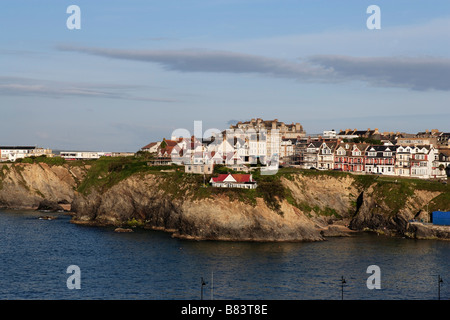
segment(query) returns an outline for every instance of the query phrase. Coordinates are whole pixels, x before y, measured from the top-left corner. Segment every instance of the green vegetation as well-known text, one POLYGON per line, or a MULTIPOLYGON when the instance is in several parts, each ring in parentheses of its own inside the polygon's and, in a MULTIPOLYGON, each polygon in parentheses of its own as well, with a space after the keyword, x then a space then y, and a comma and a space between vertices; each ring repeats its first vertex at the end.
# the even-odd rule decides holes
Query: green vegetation
POLYGON ((145 226, 145 222, 144 222, 140 220, 135 219, 137 218, 132 218, 132 219, 125 222, 124 225, 130 227, 141 227, 145 226))
POLYGON ((398 182, 392 181, 377 181, 377 186, 375 189, 376 200, 377 199, 384 202, 391 210, 391 214, 393 215, 397 214, 399 210, 403 207, 406 202, 408 197, 412 196, 414 193, 414 189, 412 184, 404 180, 402 180, 398 182))
POLYGON ((446 190, 448 191, 442 193, 431 201, 428 208, 429 212, 438 211, 438 210, 443 211, 450 211, 450 190, 446 190))
POLYGON ((163 170, 180 170, 179 166, 149 166, 147 160, 143 157, 130 156, 128 157, 101 157, 100 159, 93 161, 89 161, 90 169, 89 169, 85 178, 78 187, 78 191, 85 194, 90 192, 94 187, 101 192, 108 189, 123 180, 135 174, 153 173, 158 174, 163 170))
POLYGON ((288 196, 289 198, 290 194, 287 190, 282 184, 279 176, 275 175, 263 176, 260 175, 258 180, 258 187, 256 188, 257 196, 262 197, 266 203, 268 207, 277 212, 282 214, 281 210, 280 201, 284 200, 288 196))
POLYGON ((59 157, 46 157, 44 154, 43 156, 39 156, 37 157, 33 156, 15 160, 15 163, 26 163, 30 164, 39 163, 45 163, 49 165, 56 165, 56 166, 65 164, 66 162, 67 161, 63 158, 59 157))

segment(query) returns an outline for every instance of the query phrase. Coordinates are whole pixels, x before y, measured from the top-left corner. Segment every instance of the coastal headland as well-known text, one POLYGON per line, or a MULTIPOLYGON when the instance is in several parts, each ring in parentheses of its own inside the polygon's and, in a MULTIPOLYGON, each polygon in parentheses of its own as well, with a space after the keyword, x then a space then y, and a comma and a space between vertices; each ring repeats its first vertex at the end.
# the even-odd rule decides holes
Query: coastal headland
POLYGON ((136 157, 103 158, 89 161, 55 161, 50 159, 28 163, 7 163, 0 165, 0 207, 18 209, 63 210, 72 214, 72 223, 100 226, 111 226, 129 228, 138 227, 166 231, 179 238, 199 240, 250 241, 321 241, 331 236, 351 236, 354 232, 371 231, 381 234, 421 239, 450 239, 449 227, 438 227, 428 224, 431 212, 437 210, 450 211, 450 186, 434 181, 373 175, 358 175, 334 171, 317 171, 292 168, 281 168, 276 175, 264 176, 255 171, 253 176, 258 182, 257 189, 214 188, 208 184, 209 176, 184 173, 184 167, 174 166, 149 166, 146 160, 136 157))

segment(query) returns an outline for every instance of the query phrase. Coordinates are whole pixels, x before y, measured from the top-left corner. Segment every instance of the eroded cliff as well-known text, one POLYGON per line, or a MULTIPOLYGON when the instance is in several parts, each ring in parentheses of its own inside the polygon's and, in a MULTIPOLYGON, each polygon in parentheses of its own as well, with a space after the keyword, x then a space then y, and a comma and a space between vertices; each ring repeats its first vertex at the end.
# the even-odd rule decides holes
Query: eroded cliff
POLYGON ((371 176, 359 176, 334 172, 314 172, 290 169, 281 170, 277 176, 267 177, 258 176, 259 184, 257 190, 219 189, 204 185, 203 177, 183 173, 181 168, 174 167, 169 170, 148 167, 143 163, 136 164, 128 160, 110 160, 106 162, 51 165, 45 163, 23 164, 3 164, 0 171, 0 206, 11 208, 45 208, 56 209, 71 205, 74 223, 99 225, 138 226, 171 232, 175 237, 204 240, 263 241, 320 241, 328 236, 347 235, 352 231, 370 230, 389 234, 420 238, 446 238, 449 233, 438 231, 426 235, 423 227, 410 223, 411 219, 427 221, 432 210, 450 210, 449 186, 434 182, 371 176))

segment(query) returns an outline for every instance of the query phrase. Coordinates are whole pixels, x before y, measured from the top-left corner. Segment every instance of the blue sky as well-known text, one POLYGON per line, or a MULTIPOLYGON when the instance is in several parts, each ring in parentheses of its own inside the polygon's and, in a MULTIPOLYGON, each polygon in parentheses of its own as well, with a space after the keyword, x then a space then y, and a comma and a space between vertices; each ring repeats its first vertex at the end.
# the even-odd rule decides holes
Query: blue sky
POLYGON ((450 132, 450 1, 410 1, 235 0, 117 1, 38 1, 4 0, 0 12, 0 108, 1 114, 0 145, 36 145, 57 149, 74 149, 116 151, 135 151, 150 142, 169 137, 175 129, 185 128, 192 132, 195 119, 203 121, 203 129, 228 127, 231 121, 260 117, 268 120, 276 118, 287 123, 300 122, 308 133, 316 133, 326 130, 351 128, 414 132, 435 128, 450 132), (367 7, 374 4, 381 8, 381 30, 370 30, 366 28, 367 7), (67 7, 74 4, 81 8, 81 30, 70 30, 66 27, 67 7))

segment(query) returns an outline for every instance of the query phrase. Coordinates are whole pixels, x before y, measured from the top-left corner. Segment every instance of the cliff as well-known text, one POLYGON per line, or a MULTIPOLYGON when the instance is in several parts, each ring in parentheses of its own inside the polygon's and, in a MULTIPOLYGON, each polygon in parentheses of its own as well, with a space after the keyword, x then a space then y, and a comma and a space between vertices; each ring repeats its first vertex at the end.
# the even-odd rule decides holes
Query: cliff
POLYGON ((65 205, 69 204, 73 201, 78 180, 83 179, 88 168, 65 165, 57 166, 44 163, 29 164, 25 163, 21 164, 0 164, 0 207, 23 209, 36 209, 43 206, 62 209, 64 207, 58 207, 58 205, 65 205))
POLYGON ((314 241, 324 239, 314 225, 302 212, 285 201, 281 202, 282 215, 271 210, 262 199, 257 198, 254 205, 238 199, 232 200, 225 194, 218 194, 214 197, 198 197, 192 193, 196 183, 188 179, 178 186, 185 191, 184 196, 179 197, 172 194, 166 188, 172 184, 173 175, 148 174, 141 176, 132 176, 120 182, 109 189, 101 193, 94 191, 87 194, 77 194, 72 205, 72 210, 77 213, 74 219, 74 223, 92 223, 104 225, 125 225, 137 222, 144 227, 172 232, 175 237, 190 239, 213 240, 272 241, 314 241))
POLYGON ((449 186, 434 182, 373 176, 359 176, 336 172, 315 172, 307 170, 283 169, 275 176, 257 176, 258 186, 257 190, 221 189, 204 186, 202 176, 186 174, 175 168, 148 167, 145 161, 136 161, 130 158, 68 163, 54 165, 45 163, 19 164, 3 164, 0 171, 0 206, 9 208, 46 209, 61 209, 71 205, 74 223, 128 227, 133 226, 167 231, 180 238, 204 240, 255 241, 320 241, 329 236, 349 235, 353 231, 371 230, 380 233, 418 238, 448 238, 450 233, 439 229, 434 231, 421 224, 412 224, 409 220, 428 220, 431 210, 450 210, 449 186))

